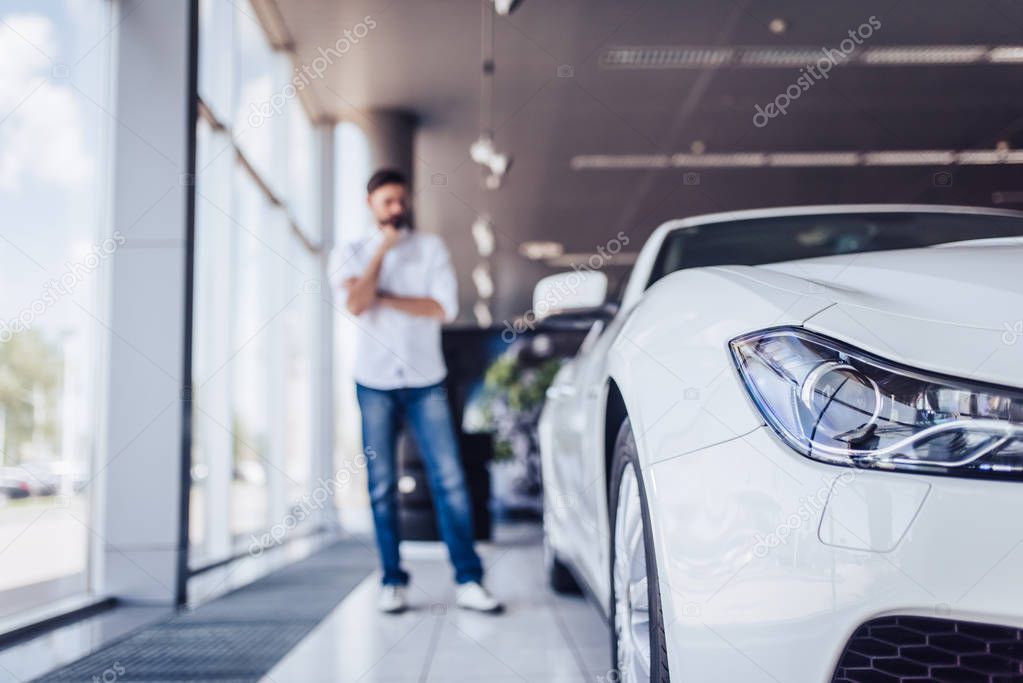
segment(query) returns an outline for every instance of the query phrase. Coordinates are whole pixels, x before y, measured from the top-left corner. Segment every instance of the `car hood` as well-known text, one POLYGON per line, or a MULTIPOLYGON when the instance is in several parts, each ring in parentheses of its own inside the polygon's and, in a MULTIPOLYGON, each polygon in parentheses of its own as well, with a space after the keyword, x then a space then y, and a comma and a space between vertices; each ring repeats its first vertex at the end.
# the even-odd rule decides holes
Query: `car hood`
POLYGON ((760 268, 788 274, 827 291, 832 300, 849 305, 948 324, 1002 330, 1010 315, 1023 316, 1023 239, 1012 246, 998 239, 927 248, 855 254, 766 265, 760 268))
POLYGON ((842 339, 884 357, 932 371, 1023 387, 1023 241, 989 240, 918 249, 855 254, 744 268, 742 274, 764 285, 807 294, 825 303, 821 310, 804 322, 807 328, 842 339))

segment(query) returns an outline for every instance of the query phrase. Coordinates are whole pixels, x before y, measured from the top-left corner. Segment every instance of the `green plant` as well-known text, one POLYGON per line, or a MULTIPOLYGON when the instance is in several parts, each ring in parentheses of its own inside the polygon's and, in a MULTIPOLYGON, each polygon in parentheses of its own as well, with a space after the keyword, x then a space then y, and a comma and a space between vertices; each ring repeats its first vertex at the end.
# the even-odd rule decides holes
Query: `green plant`
POLYGON ((513 354, 503 354, 489 367, 484 376, 484 397, 482 409, 486 419, 493 429, 495 461, 509 460, 515 457, 513 440, 516 430, 535 429, 535 421, 543 402, 547 390, 561 366, 561 359, 549 359, 537 366, 524 367, 513 354))

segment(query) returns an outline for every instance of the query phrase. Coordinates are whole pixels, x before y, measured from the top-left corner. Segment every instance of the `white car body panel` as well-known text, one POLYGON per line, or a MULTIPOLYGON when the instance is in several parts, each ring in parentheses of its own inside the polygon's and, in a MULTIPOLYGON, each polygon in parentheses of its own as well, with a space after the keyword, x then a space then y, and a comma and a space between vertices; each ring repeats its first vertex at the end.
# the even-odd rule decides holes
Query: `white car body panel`
MULTIPOLYGON (((828 495, 844 470, 805 459, 779 442, 766 426, 742 437, 654 465, 645 473, 658 507, 652 514, 672 675, 680 680, 719 681, 829 681, 845 643, 858 625, 880 615, 899 614, 955 618, 1023 627, 1023 592, 1015 589, 1023 563, 1023 548, 1012 546, 1023 534, 1018 483, 859 472, 855 483, 868 479, 881 484, 873 492, 891 507, 918 508, 911 525, 891 552, 873 552, 836 547, 820 542, 819 525, 825 508, 811 501, 828 495), (893 477, 909 479, 929 488, 922 502, 916 492, 901 502, 885 482, 893 477), (765 551, 759 549, 784 526, 787 540, 765 551)), ((888 522, 889 511, 881 507, 878 519, 845 522, 850 527, 888 522)))
POLYGON ((702 681, 828 681, 850 633, 864 621, 886 614, 941 616, 1023 627, 1023 595, 1016 578, 1023 572, 1023 488, 1021 483, 854 470, 809 460, 779 441, 752 404, 726 349, 730 339, 760 329, 785 325, 805 327, 913 368, 1023 388, 1023 339, 1011 344, 1005 334, 1023 314, 1023 246, 1016 239, 805 260, 766 266, 725 266, 678 271, 646 288, 653 262, 666 234, 677 227, 745 217, 873 210, 935 211, 935 207, 854 206, 743 212, 669 223, 657 230, 642 250, 611 330, 587 340, 579 356, 565 365, 553 384, 539 425, 546 501, 545 525, 553 547, 575 570, 605 610, 610 594, 604 440, 608 380, 620 389, 633 429, 648 493, 672 679, 702 681), (785 540, 764 550, 785 526, 785 540))

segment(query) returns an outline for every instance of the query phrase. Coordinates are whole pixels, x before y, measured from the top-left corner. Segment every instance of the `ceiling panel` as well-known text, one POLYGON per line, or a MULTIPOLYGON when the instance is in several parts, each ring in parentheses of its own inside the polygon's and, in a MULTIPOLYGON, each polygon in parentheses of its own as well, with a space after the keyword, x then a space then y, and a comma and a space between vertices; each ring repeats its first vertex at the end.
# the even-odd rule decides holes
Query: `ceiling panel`
POLYGON ((753 124, 754 106, 768 104, 800 75, 799 68, 630 70, 606 68, 599 60, 606 49, 617 46, 742 46, 834 48, 871 15, 881 22, 864 46, 1023 44, 1023 3, 998 0, 981 3, 919 0, 856 3, 638 0, 524 0, 519 10, 495 23, 497 144, 515 158, 504 189, 494 192, 481 188, 478 168, 466 160, 469 144, 479 135, 480 0, 278 0, 277 5, 301 59, 307 62, 369 14, 378 25, 313 84, 316 101, 326 115, 362 122, 369 109, 394 107, 415 111, 422 121, 416 145, 417 213, 420 224, 444 234, 464 275, 461 285, 470 300, 468 272, 477 260, 468 229, 477 211, 492 215, 497 235, 495 318, 514 316, 528 306, 531 280, 549 272, 518 257, 518 244, 525 239, 557 239, 570 251, 590 251, 623 228, 642 240, 662 220, 708 211, 774 205, 839 201, 924 201, 990 204, 992 190, 1022 190, 1020 166, 956 168, 953 186, 935 187, 932 168, 757 169, 701 171, 698 187, 684 184, 685 170, 571 170, 570 160, 581 154, 636 154, 689 152, 697 140, 708 152, 964 148, 991 147, 1000 140, 1023 146, 1023 64, 922 67, 838 67, 792 102, 787 114, 760 128, 753 124), (446 186, 429 186, 429 175, 438 172, 449 175, 446 186), (783 19, 787 30, 776 35, 768 27, 773 18, 783 19))

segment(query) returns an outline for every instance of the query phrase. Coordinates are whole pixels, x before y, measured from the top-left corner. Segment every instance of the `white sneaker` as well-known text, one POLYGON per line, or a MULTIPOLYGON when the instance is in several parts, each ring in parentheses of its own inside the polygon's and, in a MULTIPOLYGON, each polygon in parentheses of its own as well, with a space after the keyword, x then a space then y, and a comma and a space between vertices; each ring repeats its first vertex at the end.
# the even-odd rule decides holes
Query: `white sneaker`
POLYGON ((457 591, 456 604, 461 608, 488 613, 501 613, 505 607, 495 598, 478 582, 468 582, 458 586, 457 591))
POLYGON ((406 592, 405 587, 398 585, 383 585, 380 591, 377 604, 379 611, 392 614, 404 611, 407 607, 406 592))

